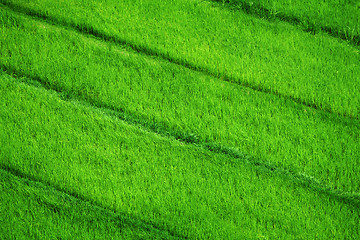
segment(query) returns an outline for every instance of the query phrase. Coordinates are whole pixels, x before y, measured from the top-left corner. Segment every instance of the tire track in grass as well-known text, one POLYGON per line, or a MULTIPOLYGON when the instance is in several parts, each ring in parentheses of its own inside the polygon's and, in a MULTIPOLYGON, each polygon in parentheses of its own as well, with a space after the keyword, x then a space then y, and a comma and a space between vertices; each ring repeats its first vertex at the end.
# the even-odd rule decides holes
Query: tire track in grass
POLYGON ((47 199, 43 200, 38 196, 42 204, 44 204, 46 208, 52 209, 57 214, 65 214, 67 217, 70 212, 73 221, 79 220, 84 223, 83 220, 92 222, 98 220, 100 224, 109 225, 113 227, 118 231, 115 232, 121 234, 131 227, 131 232, 135 231, 135 235, 139 234, 137 237, 141 237, 140 235, 145 232, 150 239, 187 239, 184 237, 172 234, 165 229, 161 229, 154 225, 155 224, 145 222, 135 217, 125 213, 118 213, 111 210, 95 204, 83 198, 75 193, 70 193, 63 190, 47 184, 23 173, 16 169, 5 166, 0 166, 0 178, 2 174, 8 179, 16 180, 19 184, 34 188, 46 195, 50 195, 48 199, 53 199, 53 195, 55 200, 46 201, 47 199), (71 212, 74 208, 82 213, 71 212), (58 203, 56 200, 62 201, 58 203), (75 215, 71 214, 78 214, 81 216, 75 215))
POLYGON ((257 3, 244 1, 232 2, 228 0, 209 0, 218 4, 231 10, 236 11, 240 10, 252 16, 254 16, 260 19, 264 19, 270 21, 278 20, 289 23, 295 26, 297 26, 304 31, 308 33, 315 34, 319 33, 321 31, 326 33, 334 37, 347 42, 352 45, 356 47, 360 47, 360 36, 358 35, 349 36, 346 32, 338 28, 321 25, 317 26, 314 24, 307 21, 307 26, 304 26, 304 20, 296 16, 288 14, 284 12, 276 12, 261 5, 257 3))
POLYGON ((194 65, 180 58, 171 57, 170 55, 155 51, 143 45, 134 43, 118 37, 109 35, 101 31, 94 28, 90 25, 84 24, 78 25, 71 22, 67 22, 64 20, 57 19, 57 18, 40 12, 34 11, 23 6, 8 2, 2 2, 2 4, 12 11, 24 15, 31 17, 36 20, 43 21, 51 25, 79 33, 86 36, 90 36, 112 43, 123 46, 136 52, 147 56, 159 58, 173 64, 181 66, 186 68, 220 80, 233 83, 255 91, 273 95, 283 99, 291 100, 306 107, 351 119, 360 119, 358 116, 339 113, 331 110, 331 106, 313 103, 307 101, 295 96, 284 94, 275 89, 271 89, 271 88, 245 81, 237 81, 231 76, 221 73, 215 73, 208 69, 194 65))
MULTIPOLYGON (((282 168, 270 163, 265 160, 250 156, 236 149, 225 146, 217 143, 200 141, 194 133, 175 132, 171 132, 160 124, 147 121, 138 116, 128 114, 118 110, 114 110, 112 107, 102 103, 91 103, 78 98, 74 93, 58 89, 52 88, 43 84, 40 78, 34 79, 22 73, 13 77, 20 82, 39 88, 43 88, 49 91, 55 91, 59 97, 62 100, 83 106, 94 112, 98 112, 107 116, 122 120, 128 124, 138 127, 148 132, 154 133, 165 138, 176 140, 186 144, 194 145, 199 148, 204 149, 217 154, 223 154, 232 158, 234 160, 229 163, 235 166, 238 164, 244 163, 255 168, 260 171, 281 177, 298 185, 312 190, 343 203, 350 205, 356 208, 360 207, 360 193, 353 193, 335 189, 327 185, 322 183, 314 177, 288 169, 282 168)), ((15 171, 14 174, 22 175, 15 171)))

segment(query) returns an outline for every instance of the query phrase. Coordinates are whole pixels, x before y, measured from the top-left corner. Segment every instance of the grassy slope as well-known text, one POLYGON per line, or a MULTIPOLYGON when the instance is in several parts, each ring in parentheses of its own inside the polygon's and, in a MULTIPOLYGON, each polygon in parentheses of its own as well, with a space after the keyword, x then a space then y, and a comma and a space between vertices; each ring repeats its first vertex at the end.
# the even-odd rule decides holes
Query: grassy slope
POLYGON ((0 220, 2 224, 0 226, 0 238, 3 239, 103 239, 172 239, 172 236, 153 228, 152 226, 139 222, 134 221, 128 217, 97 207, 40 183, 17 177, 6 171, 0 169, 0 220))
POLYGON ((279 21, 269 22, 255 18, 238 11, 230 11, 198 0, 158 1, 141 0, 133 1, 119 1, 109 0, 105 2, 93 1, 70 1, 38 0, 34 1, 16 0, 2 0, 1 2, 11 5, 20 6, 29 13, 49 18, 58 23, 64 24, 111 40, 131 45, 137 50, 156 55, 160 55, 172 61, 222 77, 228 80, 251 86, 252 88, 273 92, 322 109, 358 118, 360 113, 359 80, 360 70, 358 63, 360 59, 359 50, 321 33, 314 36, 288 24, 279 21))
MULTIPOLYGON (((341 236, 359 238, 359 202, 348 204, 326 195, 302 187, 285 177, 277 176, 248 164, 186 144, 149 133, 104 114, 101 110, 87 107, 75 102, 62 101, 55 93, 21 83, 1 73, 0 90, 0 143, 2 147, 0 154, 0 164, 2 168, 44 183, 100 206, 122 214, 130 215, 170 234, 184 237, 208 239, 271 238, 314 238, 331 239, 341 236)), ((2 203, 12 197, 41 209, 46 216, 30 207, 36 216, 50 218, 56 222, 79 221, 71 217, 77 216, 90 227, 98 225, 100 230, 105 229, 107 223, 102 221, 90 223, 77 214, 80 207, 74 204, 74 208, 68 208, 72 203, 62 201, 61 197, 28 187, 17 187, 20 193, 6 187, 1 192, 2 203), (35 198, 45 198, 51 200, 45 207, 35 198), (58 212, 49 216, 50 210, 46 206, 60 208, 58 212), (32 191, 39 192, 40 197, 35 197, 32 191)), ((12 209, 14 221, 20 221, 23 217, 16 215, 18 211, 24 215, 25 219, 32 219, 26 205, 18 209, 12 209)), ((48 234, 45 224, 44 229, 39 226, 34 234, 48 234)), ((1 186, 5 186, 11 177, 5 177, 1 186)))
POLYGON ((299 25, 306 31, 318 32, 321 30, 328 32, 333 35, 352 42, 358 45, 360 44, 360 0, 338 0, 322 1, 316 0, 308 1, 279 0, 254 0, 250 1, 246 0, 216 0, 214 1, 230 4, 230 6, 239 8, 248 12, 260 16, 258 17, 277 18, 299 25))
POLYGON ((200 74, 160 60, 151 58, 68 31, 39 22, 21 18, 8 12, 2 11, 1 23, 2 25, 0 41, 3 50, 0 56, 0 61, 7 70, 37 79, 49 88, 55 89, 68 96, 74 95, 95 105, 112 109, 124 113, 126 118, 132 118, 155 130, 192 142, 210 142, 236 148, 271 164, 312 176, 333 187, 347 191, 359 192, 359 137, 360 125, 358 120, 343 119, 335 115, 323 113, 268 94, 258 92, 200 74))

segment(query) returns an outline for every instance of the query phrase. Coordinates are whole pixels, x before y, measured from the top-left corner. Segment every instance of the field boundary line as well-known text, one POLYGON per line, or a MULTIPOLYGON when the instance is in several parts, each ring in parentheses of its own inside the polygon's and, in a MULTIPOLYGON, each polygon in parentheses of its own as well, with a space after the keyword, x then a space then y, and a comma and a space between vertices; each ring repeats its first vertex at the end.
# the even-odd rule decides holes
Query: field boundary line
POLYGON ((262 159, 251 156, 234 148, 211 142, 201 141, 198 136, 190 132, 170 131, 159 122, 150 122, 136 115, 126 113, 119 109, 116 109, 103 103, 95 102, 92 103, 80 98, 69 92, 49 87, 43 84, 40 78, 35 78, 22 74, 14 77, 17 81, 40 89, 42 88, 48 91, 53 91, 59 98, 76 106, 77 105, 84 107, 90 111, 119 120, 129 125, 135 126, 146 132, 153 133, 170 140, 176 140, 184 144, 192 145, 200 149, 206 150, 217 154, 221 154, 230 158, 229 163, 235 166, 240 163, 253 167, 263 173, 283 178, 305 188, 307 188, 320 194, 352 206, 356 208, 360 208, 360 193, 353 193, 340 190, 334 188, 321 182, 312 176, 274 165, 262 159))
POLYGON ((272 10, 262 6, 256 3, 251 3, 244 1, 240 1, 237 3, 232 3, 227 0, 207 0, 216 3, 231 10, 235 11, 239 10, 244 12, 249 15, 253 16, 257 18, 269 21, 276 19, 290 24, 299 27, 302 31, 316 35, 315 34, 322 32, 326 33, 335 38, 339 39, 348 43, 356 47, 360 47, 360 35, 356 35, 352 36, 352 39, 349 39, 346 33, 340 29, 335 27, 331 27, 324 25, 316 25, 309 22, 305 20, 309 26, 306 27, 301 25, 302 19, 296 16, 282 12, 273 12, 272 10))
POLYGON ((97 204, 95 202, 85 198, 79 195, 75 192, 70 192, 40 180, 27 174, 22 172, 18 169, 12 168, 3 164, 0 164, 0 171, 2 171, 17 178, 30 186, 54 190, 55 194, 64 196, 68 199, 78 201, 83 205, 95 210, 101 211, 109 217, 114 219, 118 222, 124 223, 125 225, 134 226, 136 229, 141 228, 147 231, 154 231, 161 236, 162 239, 169 239, 169 237, 172 239, 187 239, 187 237, 171 233, 167 229, 163 229, 153 224, 137 218, 129 214, 115 211, 97 204))
POLYGON ((24 16, 33 18, 35 20, 44 22, 58 28, 62 28, 69 31, 77 32, 87 38, 93 38, 96 40, 101 41, 100 40, 125 47, 127 50, 131 50, 141 55, 152 57, 158 61, 162 60, 193 71, 204 74, 213 78, 250 89, 259 92, 275 96, 279 98, 290 100, 301 105, 320 111, 350 119, 360 120, 360 116, 351 116, 346 114, 335 112, 328 106, 321 106, 321 103, 317 104, 310 103, 300 98, 285 94, 280 93, 277 90, 262 86, 258 84, 254 84, 236 79, 240 81, 234 81, 234 78, 225 74, 212 72, 211 70, 197 66, 179 58, 172 57, 167 54, 155 51, 142 45, 130 42, 127 40, 112 36, 97 30, 92 27, 85 24, 80 26, 73 23, 68 23, 63 20, 59 20, 54 17, 46 15, 18 5, 6 2, 0 0, 0 5, 2 4, 7 7, 7 9, 24 16))

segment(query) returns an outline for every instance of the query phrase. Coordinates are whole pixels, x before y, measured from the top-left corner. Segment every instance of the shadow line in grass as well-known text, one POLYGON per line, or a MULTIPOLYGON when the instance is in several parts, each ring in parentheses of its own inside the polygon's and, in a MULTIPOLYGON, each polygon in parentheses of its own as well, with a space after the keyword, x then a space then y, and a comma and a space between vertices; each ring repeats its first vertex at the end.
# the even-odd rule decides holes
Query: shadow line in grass
MULTIPOLYGON (((261 159, 249 156, 235 149, 220 145, 221 144, 207 143, 201 143, 200 146, 213 152, 227 155, 234 159, 241 160, 241 162, 253 167, 257 170, 266 174, 280 177, 288 181, 292 182, 300 187, 307 188, 317 192, 321 195, 327 196, 330 199, 332 199, 354 207, 356 209, 360 208, 360 193, 352 193, 334 189, 330 186, 324 184, 319 181, 315 178, 307 175, 303 173, 296 172, 291 169, 287 169, 280 167, 274 165, 261 159)), ((236 165, 239 162, 231 161, 232 164, 236 165)))
MULTIPOLYGON (((123 46, 140 54, 151 57, 155 57, 176 65, 181 66, 193 71, 198 72, 217 79, 239 85, 243 87, 267 94, 273 95, 277 97, 290 100, 294 102, 313 109, 350 119, 359 119, 359 117, 335 112, 328 106, 322 105, 321 103, 317 104, 308 102, 300 98, 281 93, 275 89, 273 89, 256 84, 250 83, 239 79, 235 79, 225 73, 217 73, 203 67, 197 66, 179 58, 175 58, 165 53, 155 51, 143 45, 131 42, 132 41, 109 35, 96 29, 92 25, 82 24, 78 25, 74 23, 63 20, 60 20, 55 17, 39 12, 27 8, 19 5, 0 0, 0 4, 2 4, 10 10, 23 15, 34 18, 36 20, 40 20, 56 27, 63 28, 70 31, 75 31, 87 37, 94 37, 101 40, 123 46)), ((211 1, 219 2, 218 0, 212 0, 211 1)))
POLYGON ((222 7, 225 7, 231 10, 236 11, 240 10, 250 15, 260 19, 264 19, 268 21, 280 20, 281 21, 286 22, 299 27, 304 31, 312 34, 316 34, 320 32, 324 32, 336 38, 343 40, 356 47, 360 46, 360 35, 355 34, 350 36, 345 31, 335 27, 331 27, 323 25, 316 25, 305 20, 303 20, 293 15, 288 14, 281 12, 276 12, 266 8, 259 4, 251 2, 243 1, 216 0, 207 0, 213 2, 214 2, 222 7))
MULTIPOLYGON (((60 99, 83 106, 92 111, 111 117, 113 117, 134 126, 139 127, 148 132, 157 134, 165 138, 172 140, 177 140, 185 144, 193 145, 195 147, 201 148, 217 154, 222 154, 230 158, 229 163, 235 166, 238 164, 245 164, 256 169, 257 171, 279 177, 292 182, 300 187, 306 188, 319 193, 337 201, 353 206, 355 208, 360 208, 360 194, 356 193, 346 192, 341 190, 335 189, 331 186, 324 184, 315 178, 299 172, 269 163, 263 159, 257 158, 244 153, 237 149, 229 147, 217 143, 201 141, 200 137, 190 132, 184 132, 177 130, 169 131, 162 122, 148 121, 140 116, 133 114, 126 113, 120 109, 116 109, 101 102, 95 102, 90 99, 79 98, 75 92, 70 92, 59 89, 44 84, 40 77, 35 77, 27 76, 23 73, 16 76, 17 81, 39 88, 43 88, 49 91, 54 91, 60 99)), ((19 174, 15 170, 14 174, 19 174)))
MULTIPOLYGON (((86 208, 88 209, 86 218, 93 217, 87 221, 96 221, 96 219, 110 222, 114 225, 118 226, 120 232, 126 228, 137 231, 146 232, 150 235, 156 236, 156 239, 188 239, 184 236, 181 236, 176 233, 160 227, 152 223, 146 222, 136 217, 126 213, 117 213, 110 209, 105 208, 79 195, 75 192, 69 192, 42 181, 24 173, 17 169, 2 164, 0 167, 1 175, 7 175, 11 178, 18 178, 23 183, 29 186, 41 189, 52 194, 54 194, 66 201, 70 202, 78 208, 86 208)), ((50 202, 42 201, 43 204, 57 214, 62 214, 71 213, 73 209, 67 209, 50 202)), ((83 221, 82 216, 73 215, 72 218, 79 218, 79 220, 83 221)))

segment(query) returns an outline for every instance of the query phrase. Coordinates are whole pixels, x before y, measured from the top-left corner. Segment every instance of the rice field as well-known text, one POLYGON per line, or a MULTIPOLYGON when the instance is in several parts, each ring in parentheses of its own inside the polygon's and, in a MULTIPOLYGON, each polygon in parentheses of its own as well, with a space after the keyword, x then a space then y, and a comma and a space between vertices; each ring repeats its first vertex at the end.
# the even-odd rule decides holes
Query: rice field
POLYGON ((0 0, 0 196, 0 239, 273 239, 359 239, 360 220, 360 122, 359 118, 360 62, 358 35, 360 10, 356 2, 320 1, 299 2, 283 1, 224 1, 174 0, 96 1, 0 0), (346 20, 337 11, 348 12, 346 20), (347 28, 354 29, 347 35, 347 28))

